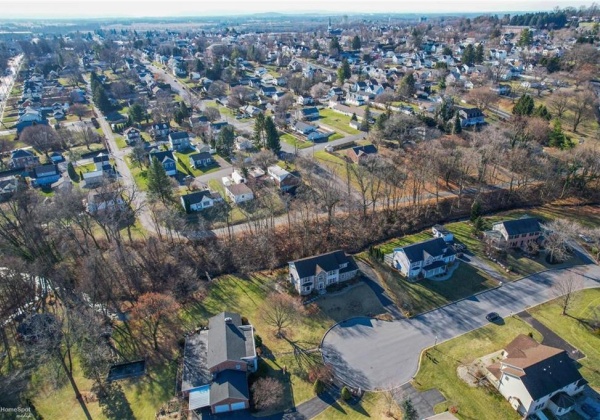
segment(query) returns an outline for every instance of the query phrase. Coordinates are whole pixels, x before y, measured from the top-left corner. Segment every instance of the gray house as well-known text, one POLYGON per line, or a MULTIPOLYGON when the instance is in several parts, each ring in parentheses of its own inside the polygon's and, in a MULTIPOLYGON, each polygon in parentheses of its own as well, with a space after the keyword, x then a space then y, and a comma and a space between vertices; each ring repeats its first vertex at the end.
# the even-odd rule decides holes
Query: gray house
POLYGON ((190 149, 191 145, 189 135, 187 132, 179 131, 173 131, 168 134, 168 138, 171 149, 177 151, 184 151, 190 149))
POLYGON ((398 270, 409 279, 421 278, 428 278, 446 273, 448 265, 455 261, 456 257, 454 250, 445 242, 443 238, 439 237, 433 239, 394 249, 392 256, 392 266, 398 270))
POLYGON ((352 257, 347 255, 341 250, 331 252, 293 261, 288 263, 290 276, 290 280, 297 292, 304 296, 315 290, 324 292, 326 287, 335 284, 349 280, 355 277, 358 272, 358 267, 352 257))

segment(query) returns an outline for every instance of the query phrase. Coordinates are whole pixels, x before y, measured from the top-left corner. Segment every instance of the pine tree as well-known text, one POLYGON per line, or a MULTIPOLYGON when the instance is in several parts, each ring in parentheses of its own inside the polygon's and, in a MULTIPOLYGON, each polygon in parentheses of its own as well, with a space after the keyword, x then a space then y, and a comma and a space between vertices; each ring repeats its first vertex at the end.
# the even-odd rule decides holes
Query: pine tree
POLYGON ((474 60, 476 64, 480 64, 483 63, 484 59, 484 48, 482 43, 479 43, 476 48, 475 51, 475 56, 474 60))
POLYGON ((370 121, 372 117, 371 116, 370 106, 368 104, 365 108, 363 118, 361 122, 360 129, 361 131, 368 132, 370 131, 370 121))
POLYGON ((262 112, 257 115, 255 120, 253 140, 256 147, 260 148, 264 146, 264 141, 265 121, 265 117, 262 112))
POLYGON ((553 128, 549 136, 549 145, 556 148, 565 149, 571 148, 573 145, 569 137, 565 135, 564 131, 563 131, 561 122, 558 119, 553 122, 553 128))
POLYGON ((526 95, 521 96, 515 105, 514 105, 512 113, 515 115, 525 116, 529 116, 534 112, 535 104, 533 99, 530 95, 524 94, 526 95))
POLYGON ((456 112, 453 127, 453 133, 457 135, 461 133, 462 131, 462 126, 459 114, 460 113, 456 112))
POLYGON ((474 63, 475 59, 475 52, 474 48, 472 44, 468 44, 463 53, 461 60, 463 64, 471 65, 474 63))
POLYGON ((352 41, 352 49, 355 50, 359 50, 361 47, 361 41, 359 36, 357 35, 355 35, 352 41))
POLYGON ((99 84, 93 92, 93 100, 95 104, 100 110, 101 112, 106 113, 111 110, 111 105, 107 95, 104 88, 99 84))
POLYGON ((150 198, 159 200, 166 204, 173 201, 173 192, 169 178, 161 162, 160 163, 156 157, 153 157, 147 172, 147 180, 148 190, 150 198))
POLYGON ((76 172, 72 162, 69 162, 67 167, 67 171, 69 176, 72 181, 77 182, 80 180, 80 179, 76 172))
POLYGON ((413 96, 416 91, 416 86, 415 88, 416 81, 412 71, 408 73, 402 79, 400 83, 399 90, 400 95, 406 98, 413 96))
POLYGON ((345 80, 349 79, 351 76, 351 69, 349 64, 347 60, 343 59, 341 66, 338 68, 337 72, 337 76, 339 84, 341 85, 343 84, 345 80))
POLYGON ((552 116, 545 105, 541 104, 535 109, 534 113, 533 111, 533 116, 539 117, 549 121, 552 119, 552 116))
POLYGON ((235 138, 235 134, 233 128, 228 125, 223 128, 219 133, 218 138, 218 150, 226 156, 230 155, 232 150, 235 138))
POLYGON ((275 125, 271 117, 270 116, 265 119, 266 146, 267 148, 277 154, 280 152, 281 148, 279 134, 275 125))

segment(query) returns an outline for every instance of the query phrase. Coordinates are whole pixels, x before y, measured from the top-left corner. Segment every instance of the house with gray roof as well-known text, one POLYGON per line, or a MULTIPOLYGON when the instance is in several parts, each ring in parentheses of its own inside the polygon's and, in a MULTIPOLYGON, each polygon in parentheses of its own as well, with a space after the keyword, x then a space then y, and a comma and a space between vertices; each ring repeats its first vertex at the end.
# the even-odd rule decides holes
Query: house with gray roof
POLYGON ((198 410, 208 406, 213 414, 230 412, 249 408, 250 395, 247 379, 248 373, 256 371, 257 362, 256 348, 253 325, 244 325, 240 314, 228 312, 223 312, 209 319, 208 330, 200 330, 186 338, 184 354, 181 391, 188 398, 190 410, 198 410))
POLYGON ((429 278, 446 273, 448 266, 454 262, 456 258, 454 250, 445 242, 443 238, 434 238, 429 240, 394 249, 392 255, 392 267, 398 270, 409 279, 429 278))
POLYGON ((324 293, 327 286, 350 280, 356 276, 358 272, 358 267, 353 258, 341 250, 331 252, 322 254, 289 262, 289 269, 290 281, 299 294, 304 295, 308 295, 314 290, 324 293))

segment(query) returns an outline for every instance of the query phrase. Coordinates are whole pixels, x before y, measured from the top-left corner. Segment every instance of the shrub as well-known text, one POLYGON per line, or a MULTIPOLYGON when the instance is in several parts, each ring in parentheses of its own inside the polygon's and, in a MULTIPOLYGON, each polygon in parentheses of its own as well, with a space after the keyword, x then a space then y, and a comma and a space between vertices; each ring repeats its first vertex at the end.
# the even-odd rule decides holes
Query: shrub
POLYGON ((254 338, 255 340, 255 344, 257 348, 262 347, 263 343, 262 338, 257 334, 255 334, 254 338))
POLYGON ((344 401, 347 401, 351 399, 352 397, 352 395, 349 389, 345 386, 344 386, 341 391, 341 396, 344 401))
POLYGON ((323 382, 319 379, 316 379, 314 383, 313 388, 315 395, 318 395, 324 392, 325 388, 325 386, 323 382))

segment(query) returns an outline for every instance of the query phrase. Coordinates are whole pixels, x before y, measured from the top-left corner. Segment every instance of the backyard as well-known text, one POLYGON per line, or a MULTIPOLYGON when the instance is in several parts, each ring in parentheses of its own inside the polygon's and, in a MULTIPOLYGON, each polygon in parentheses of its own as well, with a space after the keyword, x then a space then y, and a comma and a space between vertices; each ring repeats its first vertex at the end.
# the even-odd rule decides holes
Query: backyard
POLYGON ((352 117, 350 117, 334 111, 330 109, 321 109, 319 113, 321 117, 319 121, 326 125, 334 128, 348 134, 358 134, 361 132, 349 126, 352 117))

